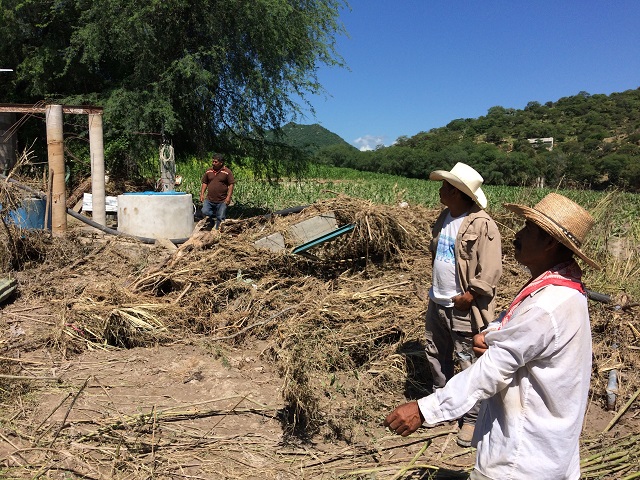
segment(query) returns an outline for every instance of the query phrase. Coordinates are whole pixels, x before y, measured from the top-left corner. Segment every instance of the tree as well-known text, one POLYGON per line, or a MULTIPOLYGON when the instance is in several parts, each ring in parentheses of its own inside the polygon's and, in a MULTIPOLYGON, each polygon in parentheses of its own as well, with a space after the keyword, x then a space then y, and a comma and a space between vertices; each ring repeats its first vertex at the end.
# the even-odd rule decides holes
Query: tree
POLYGON ((624 170, 634 162, 627 156, 614 153, 603 157, 599 161, 598 169, 605 179, 604 183, 608 186, 610 184, 614 185, 623 184, 625 180, 620 176, 624 175, 624 170))
POLYGON ((500 128, 496 127, 492 127, 487 130, 485 137, 485 141, 497 145, 501 144, 504 136, 504 132, 500 128))
POLYGON ((536 101, 531 101, 529 102, 528 102, 524 109, 526 111, 536 113, 541 112, 542 108, 540 103, 536 101))
POLYGON ((621 176, 624 178, 628 185, 630 190, 636 192, 640 191, 640 161, 637 159, 629 159, 622 172, 621 171, 621 176))
POLYGON ((266 132, 275 131, 302 111, 297 99, 323 90, 315 75, 320 65, 340 66, 344 63, 335 50, 335 35, 345 32, 337 20, 340 9, 346 5, 343 0, 102 0, 4 0, 0 9, 0 56, 17 73, 10 84, 0 84, 6 96, 13 102, 34 103, 43 100, 69 104, 96 104, 104 107, 105 142, 117 142, 123 155, 139 155, 162 137, 172 140, 180 152, 202 153, 214 149, 255 157, 255 167, 268 175, 277 175, 289 166, 277 161, 264 162, 273 143, 265 139, 266 132))
POLYGON ((354 168, 358 165, 357 156, 361 152, 349 145, 340 143, 323 147, 316 151, 313 158, 316 163, 330 165, 340 167, 354 168))

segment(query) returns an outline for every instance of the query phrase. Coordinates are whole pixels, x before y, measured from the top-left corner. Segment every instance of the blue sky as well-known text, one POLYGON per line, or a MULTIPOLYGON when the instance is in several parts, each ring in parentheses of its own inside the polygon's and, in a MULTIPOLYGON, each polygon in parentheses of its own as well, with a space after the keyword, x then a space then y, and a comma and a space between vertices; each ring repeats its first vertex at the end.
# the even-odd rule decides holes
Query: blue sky
POLYGON ((475 118, 484 115, 491 106, 521 109, 530 101, 547 102, 584 91, 593 94, 610 94, 640 87, 640 0, 545 0, 531 1, 509 0, 350 0, 351 9, 343 9, 340 18, 349 35, 337 37, 337 49, 349 69, 323 67, 318 73, 327 95, 308 97, 317 113, 296 120, 303 124, 318 123, 360 149, 369 149, 381 144, 390 145, 400 136, 410 136, 442 126, 457 118, 475 118))

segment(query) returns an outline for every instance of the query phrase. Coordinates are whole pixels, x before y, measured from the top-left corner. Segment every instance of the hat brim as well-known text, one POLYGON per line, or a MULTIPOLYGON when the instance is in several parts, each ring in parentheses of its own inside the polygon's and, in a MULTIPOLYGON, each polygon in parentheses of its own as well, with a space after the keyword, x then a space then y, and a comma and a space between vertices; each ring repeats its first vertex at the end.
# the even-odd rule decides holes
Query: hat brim
POLYGON ((487 208, 487 200, 482 188, 479 187, 476 192, 472 192, 470 188, 457 177, 448 171, 441 170, 437 170, 430 173, 429 178, 431 180, 444 180, 466 194, 475 201, 475 203, 483 209, 487 208))
POLYGON ((533 208, 517 204, 506 203, 502 205, 507 209, 526 219, 531 221, 540 227, 561 243, 568 248, 589 265, 597 269, 601 269, 600 265, 586 255, 577 244, 572 241, 566 234, 563 229, 547 216, 533 208))

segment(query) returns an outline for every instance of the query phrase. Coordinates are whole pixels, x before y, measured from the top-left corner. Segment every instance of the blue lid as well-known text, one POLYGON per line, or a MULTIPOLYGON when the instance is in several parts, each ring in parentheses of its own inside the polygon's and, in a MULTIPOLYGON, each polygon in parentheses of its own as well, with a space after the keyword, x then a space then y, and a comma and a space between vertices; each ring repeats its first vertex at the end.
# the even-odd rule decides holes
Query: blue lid
POLYGON ((185 195, 188 194, 184 192, 170 191, 160 192, 152 191, 147 191, 143 192, 127 192, 122 194, 125 195, 185 195))

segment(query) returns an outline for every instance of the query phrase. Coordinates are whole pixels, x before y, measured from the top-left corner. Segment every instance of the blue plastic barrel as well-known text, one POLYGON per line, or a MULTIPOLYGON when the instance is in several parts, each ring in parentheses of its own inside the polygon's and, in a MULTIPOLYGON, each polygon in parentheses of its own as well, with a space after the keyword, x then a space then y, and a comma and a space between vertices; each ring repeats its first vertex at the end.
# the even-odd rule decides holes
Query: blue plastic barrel
POLYGON ((16 209, 9 212, 8 215, 8 221, 23 229, 44 229, 46 204, 45 199, 35 198, 26 198, 21 200, 21 206, 16 209))

